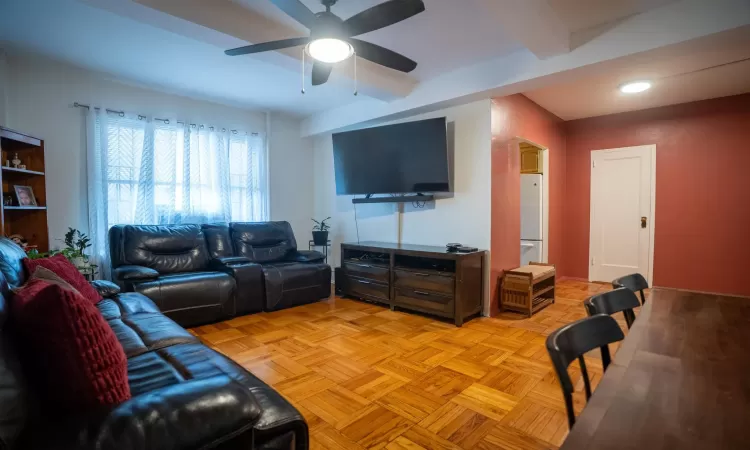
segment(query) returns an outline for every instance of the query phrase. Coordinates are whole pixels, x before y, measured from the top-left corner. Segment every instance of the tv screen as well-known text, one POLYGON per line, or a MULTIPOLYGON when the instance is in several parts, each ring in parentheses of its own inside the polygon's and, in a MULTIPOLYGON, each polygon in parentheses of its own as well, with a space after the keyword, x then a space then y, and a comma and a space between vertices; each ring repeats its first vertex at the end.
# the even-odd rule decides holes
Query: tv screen
POLYGON ((404 193, 450 192, 447 138, 446 134, 446 118, 438 118, 332 134, 336 187, 337 195, 404 193))

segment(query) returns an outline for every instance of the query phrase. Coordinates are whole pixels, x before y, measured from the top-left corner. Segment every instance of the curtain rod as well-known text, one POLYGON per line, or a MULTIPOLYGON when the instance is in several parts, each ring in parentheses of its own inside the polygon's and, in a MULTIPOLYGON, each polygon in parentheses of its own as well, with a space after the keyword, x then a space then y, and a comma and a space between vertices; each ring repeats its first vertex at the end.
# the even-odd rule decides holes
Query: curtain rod
MULTIPOLYGON (((175 121, 179 124, 188 125, 193 128, 203 129, 206 126, 202 125, 192 124, 187 124, 182 121, 175 121)), ((116 110, 105 109, 106 112, 116 114, 121 117, 125 117, 125 112, 116 110)), ((90 105, 83 104, 76 102, 72 105, 77 108, 82 108, 91 109, 90 105)), ((166 124, 170 123, 170 119, 153 118, 153 120, 160 121, 166 124)), ((147 117, 139 114, 137 114, 138 120, 142 120, 147 117)), ((234 134, 238 134, 238 130, 228 130, 234 134)), ((260 135, 256 131, 249 134, 255 136, 260 135)), ((209 129, 214 130, 214 126, 210 126, 209 129)), ((95 110, 99 110, 102 108, 94 107, 95 110)), ((222 131, 226 131, 226 128, 222 128, 222 131)))

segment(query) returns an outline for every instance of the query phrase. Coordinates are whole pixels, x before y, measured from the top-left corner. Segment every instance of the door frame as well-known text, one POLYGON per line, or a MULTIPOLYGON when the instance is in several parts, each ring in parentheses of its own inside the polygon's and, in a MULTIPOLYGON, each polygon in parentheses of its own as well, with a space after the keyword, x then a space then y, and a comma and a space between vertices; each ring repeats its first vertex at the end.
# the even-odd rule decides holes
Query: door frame
POLYGON ((549 196, 550 192, 549 155, 549 148, 545 146, 515 135, 514 140, 517 153, 520 154, 520 143, 523 142, 530 144, 542 150, 543 184, 542 219, 542 243, 543 249, 541 262, 548 263, 549 243, 549 196))
POLYGON ((656 144, 641 145, 608 149, 594 150, 590 152, 589 172, 590 184, 590 194, 589 243, 588 276, 588 280, 592 281, 593 238, 592 227, 594 219, 594 208, 593 171, 592 172, 595 154, 610 153, 642 147, 648 147, 650 151, 651 169, 650 196, 650 215, 649 240, 648 259, 649 267, 646 276, 649 286, 653 286, 654 247, 655 225, 656 225, 655 208, 656 194, 655 196, 656 182, 656 144))

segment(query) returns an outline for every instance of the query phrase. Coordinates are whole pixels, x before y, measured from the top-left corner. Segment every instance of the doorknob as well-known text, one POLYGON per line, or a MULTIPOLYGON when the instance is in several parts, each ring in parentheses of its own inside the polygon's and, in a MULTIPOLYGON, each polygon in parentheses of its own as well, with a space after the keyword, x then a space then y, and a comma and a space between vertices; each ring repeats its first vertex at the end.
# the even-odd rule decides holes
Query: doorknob
POLYGON ((647 228, 647 217, 643 216, 641 218, 641 228, 647 228))

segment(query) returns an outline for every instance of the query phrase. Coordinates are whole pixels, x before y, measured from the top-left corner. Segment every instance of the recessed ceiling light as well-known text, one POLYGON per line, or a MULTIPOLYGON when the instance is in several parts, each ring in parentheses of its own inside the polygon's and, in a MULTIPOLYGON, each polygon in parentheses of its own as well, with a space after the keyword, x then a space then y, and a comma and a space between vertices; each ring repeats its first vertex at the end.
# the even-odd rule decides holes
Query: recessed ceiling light
POLYGON ((619 87, 622 93, 637 93, 645 91, 652 87, 650 81, 636 81, 638 82, 633 82, 625 84, 619 87))

